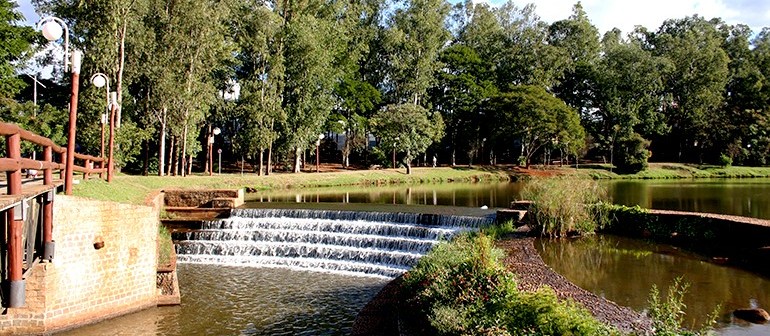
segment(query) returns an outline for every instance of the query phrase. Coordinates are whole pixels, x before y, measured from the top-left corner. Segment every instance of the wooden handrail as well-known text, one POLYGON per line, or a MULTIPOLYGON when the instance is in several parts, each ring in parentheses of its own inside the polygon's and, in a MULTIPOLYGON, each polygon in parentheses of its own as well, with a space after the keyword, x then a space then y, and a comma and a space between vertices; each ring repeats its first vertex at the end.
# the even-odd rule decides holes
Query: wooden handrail
MULTIPOLYGON (((59 146, 49 139, 38 135, 23 129, 16 124, 0 122, 0 135, 4 136, 8 135, 19 134, 22 140, 31 142, 44 147, 51 147, 53 152, 61 154, 66 152, 66 148, 59 146)), ((84 154, 75 153, 75 159, 85 160, 89 160, 93 162, 106 162, 107 159, 84 154)))

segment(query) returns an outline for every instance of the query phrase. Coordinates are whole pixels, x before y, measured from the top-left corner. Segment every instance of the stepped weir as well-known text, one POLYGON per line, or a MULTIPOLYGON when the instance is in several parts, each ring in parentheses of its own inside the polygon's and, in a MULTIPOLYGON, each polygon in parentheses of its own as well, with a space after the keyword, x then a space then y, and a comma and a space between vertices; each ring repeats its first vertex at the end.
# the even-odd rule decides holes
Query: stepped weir
POLYGON ((441 240, 446 240, 463 231, 476 230, 493 222, 494 217, 457 216, 432 214, 290 209, 233 209, 229 218, 205 221, 201 230, 174 233, 173 238, 176 243, 177 258, 180 263, 195 263, 218 264, 258 267, 277 267, 360 276, 394 278, 404 273, 441 240))

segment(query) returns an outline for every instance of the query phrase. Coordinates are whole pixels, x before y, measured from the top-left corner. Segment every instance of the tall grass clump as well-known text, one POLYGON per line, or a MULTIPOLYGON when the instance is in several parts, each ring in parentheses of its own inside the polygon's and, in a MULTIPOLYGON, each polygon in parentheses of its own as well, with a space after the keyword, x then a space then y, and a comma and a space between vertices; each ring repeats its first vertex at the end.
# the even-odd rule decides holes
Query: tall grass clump
POLYGON ((657 286, 653 285, 648 301, 650 307, 648 313, 653 322, 654 336, 699 336, 714 335, 711 327, 716 321, 719 310, 718 305, 709 317, 709 322, 699 331, 691 331, 686 329, 682 326, 684 321, 686 306, 684 302, 684 297, 690 284, 684 283, 681 277, 674 279, 673 284, 669 286, 666 298, 662 298, 657 286))
POLYGON ((608 335, 613 330, 594 319, 588 311, 572 301, 559 301, 553 291, 548 288, 533 292, 519 292, 513 275, 502 264, 503 252, 493 246, 493 240, 488 235, 467 233, 456 237, 453 241, 440 244, 403 277, 402 294, 410 311, 415 312, 407 317, 414 334, 429 335, 608 335))
POLYGON ((569 234, 576 234, 591 233, 600 228, 607 222, 606 207, 596 205, 607 201, 607 191, 597 182, 590 179, 574 178, 534 178, 527 182, 520 193, 522 198, 533 202, 527 212, 530 220, 541 234, 549 236, 561 236, 569 234))
POLYGON ((157 247, 158 251, 158 258, 157 262, 158 266, 165 266, 170 264, 174 248, 174 247, 170 231, 163 225, 159 225, 158 230, 158 243, 157 247))

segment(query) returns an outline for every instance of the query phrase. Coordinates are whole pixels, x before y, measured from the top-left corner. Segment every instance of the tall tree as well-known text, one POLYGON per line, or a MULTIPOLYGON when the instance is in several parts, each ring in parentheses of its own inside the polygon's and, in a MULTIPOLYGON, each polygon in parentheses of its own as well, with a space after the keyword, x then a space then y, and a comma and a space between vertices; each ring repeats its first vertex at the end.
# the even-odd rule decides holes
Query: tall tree
MULTIPOLYGON (((722 39, 717 29, 718 22, 710 22, 699 16, 694 16, 681 19, 665 21, 651 39, 653 54, 668 58, 673 65, 673 70, 666 74, 666 86, 671 97, 671 104, 665 108, 669 124, 673 129, 667 139, 659 142, 660 146, 671 147, 674 143, 678 148, 674 155, 664 158, 682 161, 682 153, 698 153, 703 146, 709 147, 708 140, 712 122, 716 117, 715 111, 720 108, 723 101, 723 93, 729 75, 727 54, 722 48, 722 39)), ((696 160, 696 155, 690 155, 689 160, 696 160)))
POLYGON ((382 147, 389 147, 395 151, 404 153, 403 162, 407 170, 407 174, 411 174, 411 163, 419 153, 423 153, 432 143, 441 139, 444 131, 444 124, 440 114, 430 112, 421 106, 409 103, 389 105, 376 113, 372 120, 374 133, 380 141, 382 147))
POLYGON ((386 35, 386 48, 388 56, 390 69, 389 85, 391 86, 391 101, 399 103, 409 103, 421 105, 428 89, 434 82, 434 75, 440 64, 437 60, 440 49, 444 46, 450 36, 444 24, 450 8, 446 0, 406 0, 403 8, 396 9, 391 20, 389 29, 386 35))
POLYGON ((30 46, 35 40, 36 35, 34 31, 31 27, 25 27, 18 24, 24 17, 16 10, 17 6, 15 1, 5 0, 0 0, 0 106, 6 106, 10 103, 14 95, 20 91, 24 85, 24 81, 16 76, 16 67, 25 57, 29 56, 30 46))

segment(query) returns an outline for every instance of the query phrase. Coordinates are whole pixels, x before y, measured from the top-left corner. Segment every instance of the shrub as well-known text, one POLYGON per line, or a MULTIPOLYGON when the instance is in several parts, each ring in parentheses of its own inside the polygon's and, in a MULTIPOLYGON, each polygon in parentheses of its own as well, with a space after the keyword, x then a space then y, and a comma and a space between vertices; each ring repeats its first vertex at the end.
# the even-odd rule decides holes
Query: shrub
POLYGON ((616 153, 615 165, 617 166, 617 172, 623 174, 633 174, 648 169, 648 158, 650 157, 650 153, 648 149, 650 142, 637 133, 632 133, 627 137, 618 142, 618 147, 616 153))
POLYGON ((421 317, 409 316, 431 327, 427 330, 422 330, 417 334, 462 335, 600 335, 610 333, 611 329, 597 321, 584 309, 573 302, 560 302, 552 290, 546 289, 531 293, 519 293, 513 274, 502 265, 502 251, 493 247, 493 240, 485 234, 476 235, 467 233, 457 237, 451 242, 441 243, 404 276, 402 286, 408 302, 413 310, 420 313, 421 317))
POLYGON ((711 328, 719 311, 718 305, 710 317, 710 323, 704 326, 701 331, 689 331, 682 327, 686 306, 684 303, 684 297, 690 284, 682 282, 682 278, 678 277, 668 289, 667 297, 663 300, 656 286, 653 284, 648 301, 650 306, 648 314, 653 321, 654 335, 659 336, 690 336, 707 335, 711 334, 711 328))
POLYGON ((719 164, 723 167, 728 167, 732 165, 733 161, 733 159, 729 156, 725 154, 721 154, 719 158, 719 164))
POLYGON ((529 218, 542 234, 550 236, 559 236, 571 233, 591 233, 600 228, 606 223, 605 207, 592 206, 608 199, 606 190, 595 181, 589 179, 569 178, 532 178, 524 187, 521 192, 522 198, 534 202, 528 211, 529 218))

